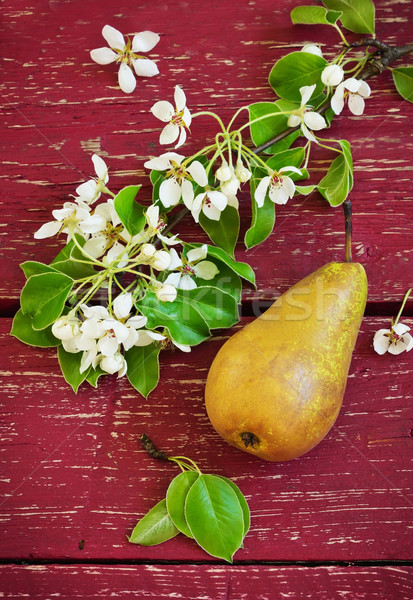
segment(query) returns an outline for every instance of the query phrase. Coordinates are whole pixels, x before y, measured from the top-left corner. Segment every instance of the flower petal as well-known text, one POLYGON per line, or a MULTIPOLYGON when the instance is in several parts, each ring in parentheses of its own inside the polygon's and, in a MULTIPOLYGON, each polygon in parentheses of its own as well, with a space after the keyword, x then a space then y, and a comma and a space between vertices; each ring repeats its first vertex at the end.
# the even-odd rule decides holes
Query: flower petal
POLYGON ((178 254, 174 248, 170 248, 170 263, 168 269, 168 270, 172 271, 179 267, 183 265, 182 261, 178 254))
POLYGON ((159 35, 150 31, 144 31, 135 35, 132 41, 132 52, 148 52, 154 48, 160 39, 159 35))
POLYGON ((399 341, 391 343, 388 348, 388 352, 393 355, 398 355, 405 351, 408 345, 408 344, 403 338, 399 340, 399 341))
POLYGON ((301 130, 303 134, 307 139, 316 143, 317 143, 317 139, 315 137, 311 132, 306 126, 303 121, 303 123, 301 125, 301 130))
POLYGON ((207 255, 207 245, 203 244, 201 247, 195 248, 188 251, 187 255, 187 259, 189 263, 200 260, 205 259, 207 255))
POLYGON ((220 211, 224 210, 227 205, 228 201, 227 197, 222 193, 218 191, 212 191, 208 192, 208 196, 213 206, 214 206, 220 211))
POLYGON ((361 81, 362 80, 358 80, 355 78, 349 78, 343 82, 343 86, 349 91, 353 93, 357 93, 360 87, 361 81))
POLYGON ((215 264, 207 260, 203 260, 193 267, 195 272, 196 277, 206 280, 211 280, 219 273, 219 269, 217 268, 215 264))
POLYGON ((90 202, 96 198, 97 190, 97 184, 95 180, 92 179, 79 185, 76 189, 76 194, 90 202))
POLYGON ((86 220, 84 220, 79 223, 79 227, 83 233, 91 234, 96 233, 103 231, 106 227, 107 222, 104 218, 97 214, 89 216, 86 220))
POLYGON ((221 216, 221 211, 215 206, 211 203, 210 204, 206 204, 204 203, 202 207, 202 211, 205 215, 208 218, 215 221, 219 221, 219 220, 221 216))
POLYGON ((175 110, 172 104, 168 101, 158 101, 152 106, 150 110, 154 116, 164 122, 169 122, 175 114, 175 110))
POLYGON ((34 234, 34 239, 44 239, 52 236, 58 233, 62 225, 60 221, 54 221, 43 224, 34 234))
POLYGON ((190 112, 188 108, 186 106, 183 111, 183 116, 182 118, 187 128, 189 128, 191 124, 192 120, 192 117, 190 112))
POLYGON ((308 43, 303 46, 300 51, 310 53, 315 55, 322 56, 322 52, 319 46, 314 44, 308 43))
POLYGON ((125 46, 125 41, 124 37, 120 31, 109 25, 105 25, 102 30, 102 34, 104 38, 107 42, 110 47, 115 49, 122 50, 125 46))
POLYGON ((316 87, 316 84, 315 84, 311 86, 304 86, 300 88, 299 89, 300 94, 302 99, 301 104, 302 106, 307 104, 313 93, 316 87))
POLYGON ((174 206, 178 203, 181 197, 181 187, 177 181, 171 177, 162 182, 159 189, 159 196, 161 201, 163 205, 167 208, 174 206))
POLYGON ((344 88, 343 84, 339 84, 331 100, 331 107, 335 114, 339 115, 342 111, 344 106, 344 88))
POLYGON ((92 60, 97 63, 101 65, 106 65, 115 62, 117 55, 114 51, 109 48, 105 47, 94 49, 90 51, 90 55, 92 60))
POLYGON ((401 336, 405 334, 406 332, 410 331, 410 327, 402 323, 396 323, 392 328, 396 335, 401 336))
POLYGON ((194 191, 192 183, 188 180, 182 180, 181 189, 182 196, 185 206, 192 205, 192 203, 194 196, 194 191))
POLYGON ((368 85, 366 81, 361 81, 360 88, 359 86, 358 94, 362 96, 363 98, 367 98, 369 97, 371 93, 371 89, 369 85, 368 85))
POLYGON ((174 345, 179 349, 184 352, 191 352, 191 347, 188 345, 180 344, 172 340, 174 345))
POLYGON ((332 86, 336 87, 340 84, 343 78, 344 74, 342 67, 336 64, 330 64, 325 67, 321 75, 321 79, 324 84, 328 86, 332 86))
POLYGON ((93 236, 87 241, 83 247, 83 251, 88 255, 94 258, 98 258, 98 257, 102 256, 105 251, 108 241, 104 234, 98 235, 100 234, 93 236))
POLYGON ((96 154, 92 154, 92 161, 94 166, 95 172, 100 180, 104 181, 107 176, 108 170, 108 168, 105 162, 101 157, 96 154))
POLYGON ((359 116, 363 114, 365 106, 365 102, 363 98, 359 95, 350 93, 349 95, 348 102, 348 106, 352 114, 359 116))
POLYGON ((296 127, 300 125, 301 121, 301 120, 300 116, 292 114, 288 117, 287 125, 290 127, 296 127))
POLYGON ((175 146, 175 148, 178 148, 184 144, 187 136, 186 131, 184 127, 181 127, 180 129, 180 133, 179 137, 178 142, 175 146))
POLYGON ((327 127, 327 125, 323 117, 319 114, 315 112, 309 112, 304 114, 304 122, 306 126, 312 130, 317 131, 327 127))
POLYGON ((207 186, 208 180, 205 168, 199 161, 193 161, 187 168, 187 170, 197 184, 203 187, 207 186))
POLYGON ((262 207, 264 203, 268 188, 271 180, 271 176, 264 176, 257 187, 255 191, 254 198, 257 203, 258 207, 262 207))
POLYGON ((184 290, 190 290, 198 288, 195 282, 192 278, 191 276, 186 274, 181 277, 178 288, 184 290))
POLYGON ((279 205, 283 205, 287 203, 289 197, 285 190, 284 190, 282 186, 280 187, 274 187, 270 186, 269 196, 272 202, 279 205))
POLYGON ((136 80, 131 69, 127 64, 122 62, 119 69, 118 74, 118 82, 120 87, 123 92, 128 94, 133 92, 136 86, 136 80))
POLYGON ((302 174, 301 170, 293 166, 286 166, 279 169, 278 172, 279 173, 291 171, 296 173, 300 175, 302 175, 302 174))
POLYGON ((166 279, 165 280, 163 285, 169 285, 175 287, 173 288, 177 288, 179 285, 181 277, 181 273, 170 273, 166 279))
POLYGON ((373 345, 374 349, 378 354, 382 355, 386 353, 389 347, 390 341, 388 335, 384 334, 390 334, 390 331, 387 329, 380 329, 375 333, 373 341, 373 345))
POLYGON ((176 85, 175 88, 174 95, 174 99, 177 111, 180 112, 184 110, 186 106, 186 97, 184 92, 180 86, 176 85))
POLYGON ((172 123, 168 123, 163 129, 160 135, 160 139, 159 140, 160 144, 164 145, 168 145, 174 143, 178 137, 180 129, 178 125, 172 123))
POLYGON ((133 65, 135 72, 137 76, 146 77, 151 77, 155 76, 160 73, 156 63, 149 59, 143 58, 133 59, 133 65))
POLYGON ((113 303, 114 313, 118 319, 123 319, 130 314, 133 302, 131 293, 123 293, 118 295, 115 299, 113 303))
POLYGON ((144 163, 145 167, 150 169, 162 171, 171 169, 171 159, 180 164, 185 157, 175 152, 166 152, 159 156, 149 160, 144 163))
POLYGON ((282 188, 287 194, 289 198, 293 198, 295 191, 295 185, 293 181, 290 177, 286 176, 285 175, 282 179, 282 188))

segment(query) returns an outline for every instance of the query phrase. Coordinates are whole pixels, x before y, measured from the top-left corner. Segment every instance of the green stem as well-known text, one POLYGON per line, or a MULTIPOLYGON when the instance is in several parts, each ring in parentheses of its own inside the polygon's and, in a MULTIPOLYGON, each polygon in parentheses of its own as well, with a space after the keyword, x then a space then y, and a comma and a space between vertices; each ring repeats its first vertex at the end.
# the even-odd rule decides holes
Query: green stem
POLYGON ((220 117, 214 113, 210 111, 201 111, 192 115, 192 118, 194 118, 198 116, 205 116, 203 115, 211 116, 217 120, 223 132, 227 132, 226 131, 225 127, 220 117))
POLYGON ((393 326, 397 324, 401 316, 402 312, 404 308, 408 298, 413 289, 413 288, 410 288, 405 295, 400 309, 395 321, 394 320, 393 326))
POLYGON ((235 131, 238 133, 255 123, 271 117, 280 116, 291 115, 293 111, 279 111, 277 112, 271 113, 263 115, 262 116, 247 122, 247 123, 242 126, 237 130, 235 131))

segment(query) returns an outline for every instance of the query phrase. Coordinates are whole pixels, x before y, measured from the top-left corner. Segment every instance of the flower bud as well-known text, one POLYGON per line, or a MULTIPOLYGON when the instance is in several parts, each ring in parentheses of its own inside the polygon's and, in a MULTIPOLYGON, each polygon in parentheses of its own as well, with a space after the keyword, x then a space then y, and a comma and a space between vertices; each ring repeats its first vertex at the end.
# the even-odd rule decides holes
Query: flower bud
POLYGON ((305 52, 320 56, 321 57, 322 56, 322 52, 319 46, 315 44, 310 43, 306 44, 305 44, 301 50, 301 52, 305 52))
POLYGON ((153 256, 155 254, 156 250, 155 246, 153 244, 145 243, 141 248, 141 253, 144 258, 149 258, 153 256))
POLYGON ((162 271, 168 268, 171 262, 170 254, 167 251, 161 250, 155 252, 151 260, 151 264, 153 268, 159 271, 162 271))
POLYGON ((344 72, 341 66, 335 64, 331 64, 325 67, 321 75, 321 79, 324 84, 328 86, 338 86, 342 81, 344 76, 344 72))
POLYGON ((224 159, 221 165, 217 170, 215 174, 216 178, 220 181, 224 182, 230 179, 232 174, 231 170, 226 160, 224 159))
POLYGON ((75 337, 79 332, 79 325, 80 321, 75 317, 70 315, 65 316, 61 317, 52 325, 52 332, 55 337, 61 340, 69 340, 75 337))
POLYGON ((177 291, 175 287, 169 284, 164 284, 166 285, 161 285, 156 291, 156 295, 158 300, 162 302, 172 302, 176 299, 177 295, 177 291))
POLYGON ((237 177, 241 183, 247 182, 250 178, 251 177, 251 173, 243 164, 241 160, 238 160, 236 166, 235 173, 237 177))

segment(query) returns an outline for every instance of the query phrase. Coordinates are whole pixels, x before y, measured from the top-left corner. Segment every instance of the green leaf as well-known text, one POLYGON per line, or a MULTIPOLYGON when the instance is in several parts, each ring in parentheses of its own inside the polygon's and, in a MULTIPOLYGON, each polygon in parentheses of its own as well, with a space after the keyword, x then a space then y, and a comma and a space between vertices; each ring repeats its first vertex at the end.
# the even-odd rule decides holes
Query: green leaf
POLYGON ((318 190, 325 199, 329 202, 331 206, 338 206, 342 204, 346 198, 353 185, 352 163, 350 145, 346 140, 341 140, 340 144, 344 152, 338 156, 332 163, 327 173, 317 186, 318 190))
POLYGON ((180 344, 189 345, 196 345, 207 339, 210 335, 209 329, 205 321, 198 311, 179 293, 176 299, 172 302, 160 302, 156 297, 155 293, 148 291, 140 302, 139 307, 141 311, 147 318, 147 329, 154 329, 161 326, 167 327, 173 339, 180 344))
POLYGON ((207 474, 199 477, 192 486, 187 494, 185 506, 185 517, 190 530, 197 543, 207 552, 213 556, 224 559, 231 563, 235 551, 241 546, 243 538, 244 524, 243 512, 236 493, 228 483, 219 477, 207 474))
POLYGON ((334 25, 341 16, 343 12, 339 11, 327 11, 323 6, 297 6, 291 12, 291 19, 293 24, 321 24, 334 25))
POLYGON ((56 269, 48 265, 35 261, 27 261, 19 265, 21 266, 26 278, 29 279, 31 276, 39 274, 52 272, 56 272, 56 269))
POLYGON ((217 288, 209 286, 204 286, 190 290, 179 290, 178 294, 190 304, 196 308, 207 324, 210 329, 225 328, 230 327, 239 321, 238 305, 235 299, 230 295, 217 288))
POLYGON ((392 70, 393 79, 397 90, 402 97, 410 102, 413 102, 413 67, 399 67, 392 70))
MULTIPOLYGON (((214 257, 225 263, 229 267, 236 273, 241 277, 251 283, 255 286, 255 274, 253 270, 249 264, 239 261, 237 261, 231 258, 223 251, 219 248, 212 246, 208 245, 208 257, 214 257)), ((195 246, 199 246, 201 244, 192 244, 195 246)))
POLYGON ((305 195, 305 196, 311 194, 314 190, 316 187, 316 185, 308 185, 306 186, 296 186, 296 192, 298 192, 298 194, 305 195))
POLYGON ((208 260, 215 264, 219 272, 212 280, 205 280, 197 277, 193 277, 198 287, 212 287, 217 288, 230 295, 239 303, 241 299, 242 285, 240 277, 229 267, 225 263, 220 260, 210 256, 208 256, 208 260))
POLYGON ((166 496, 166 503, 168 512, 176 528, 187 536, 192 538, 193 536, 186 521, 184 508, 187 495, 190 489, 199 476, 199 473, 192 471, 184 471, 173 479, 168 488, 166 496))
POLYGON ((369 33, 374 35, 375 29, 375 7, 372 0, 323 0, 323 4, 329 9, 342 12, 340 19, 344 27, 350 31, 357 33, 369 33))
POLYGON ((159 355, 161 348, 160 344, 155 342, 146 346, 134 346, 125 353, 127 365, 127 377, 132 386, 143 396, 147 398, 151 391, 156 388, 159 380, 159 355))
POLYGON ((73 284, 73 279, 61 273, 51 272, 31 276, 26 283, 21 294, 21 307, 23 313, 32 317, 34 329, 43 329, 52 324, 60 315, 73 284))
POLYGON ((304 159, 305 155, 305 151, 303 147, 298 147, 286 150, 277 154, 273 156, 267 161, 267 165, 273 170, 279 170, 284 167, 289 166, 293 166, 299 169, 304 159))
POLYGON ((98 379, 103 375, 107 375, 107 372, 103 371, 98 365, 96 368, 91 368, 88 372, 86 379, 88 383, 92 386, 96 388, 98 387, 98 379))
POLYGON ((323 57, 305 52, 293 52, 283 57, 275 64, 270 73, 269 82, 277 95, 284 99, 301 103, 301 96, 299 89, 303 86, 317 85, 312 95, 316 98, 323 90, 325 86, 321 79, 321 74, 323 70, 328 63, 323 57))
POLYGON ((33 323, 32 318, 28 315, 23 314, 22 310, 19 309, 14 318, 10 334, 24 343, 32 346, 47 347, 53 347, 58 346, 61 342, 51 333, 51 326, 41 330, 37 330, 33 328, 33 323))
POLYGON ((243 532, 243 538, 246 535, 250 527, 251 519, 250 514, 250 510, 247 502, 244 496, 238 486, 231 480, 227 478, 222 476, 217 476, 227 482, 236 494, 242 510, 243 516, 243 525, 244 523, 243 532))
POLYGON ((133 530, 131 536, 128 538, 129 542, 145 546, 151 546, 160 544, 176 536, 180 532, 173 523, 166 507, 166 499, 163 499, 152 508, 137 524, 133 530))
POLYGON ((219 221, 212 220, 205 216, 203 212, 200 213, 199 223, 215 245, 223 249, 226 253, 232 257, 234 257, 234 250, 238 237, 240 224, 240 220, 238 210, 234 207, 228 205, 221 213, 219 221))
POLYGON ((293 143, 301 134, 300 130, 296 130, 291 133, 287 136, 266 149, 264 154, 275 154, 281 152, 290 148, 293 143))
POLYGON ((114 197, 114 207, 122 223, 130 235, 134 236, 142 230, 146 221, 144 211, 145 211, 145 207, 136 202, 135 198, 141 187, 140 185, 131 185, 124 188, 114 197))
POLYGON ((252 121, 261 117, 266 117, 250 125, 251 138, 255 145, 258 146, 265 143, 277 135, 283 132, 287 127, 287 123, 288 117, 285 115, 280 115, 281 109, 276 102, 257 102, 259 103, 252 104, 248 107, 249 113, 249 120, 252 121))
MULTIPOLYGON (((82 253, 72 240, 71 240, 53 260, 50 266, 74 279, 78 279, 96 274, 96 272, 93 267, 93 263, 86 258, 82 253)), ((86 240, 80 236, 76 236, 76 240, 81 247, 85 244, 86 240)))
POLYGON ((74 353, 70 353, 64 350, 63 346, 58 346, 58 360, 64 377, 66 381, 72 388, 75 393, 77 393, 79 387, 87 378, 88 372, 90 368, 80 374, 80 365, 83 352, 74 353))
POLYGON ((270 235, 273 230, 275 222, 275 204, 272 202, 267 194, 262 207, 258 207, 254 197, 256 188, 260 178, 256 177, 256 175, 262 173, 261 169, 254 169, 253 174, 250 180, 251 199, 252 207, 252 217, 251 226, 246 233, 244 241, 247 249, 249 249, 261 243, 270 235))

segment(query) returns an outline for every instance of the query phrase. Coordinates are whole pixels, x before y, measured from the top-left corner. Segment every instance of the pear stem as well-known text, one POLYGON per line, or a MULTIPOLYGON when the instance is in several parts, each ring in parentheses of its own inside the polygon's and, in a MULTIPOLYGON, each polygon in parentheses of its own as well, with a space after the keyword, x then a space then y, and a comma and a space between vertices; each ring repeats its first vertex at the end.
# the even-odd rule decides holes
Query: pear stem
POLYGON ((352 205, 351 200, 348 198, 344 201, 343 206, 345 221, 345 262, 352 263, 352 251, 351 247, 352 239, 352 205))

